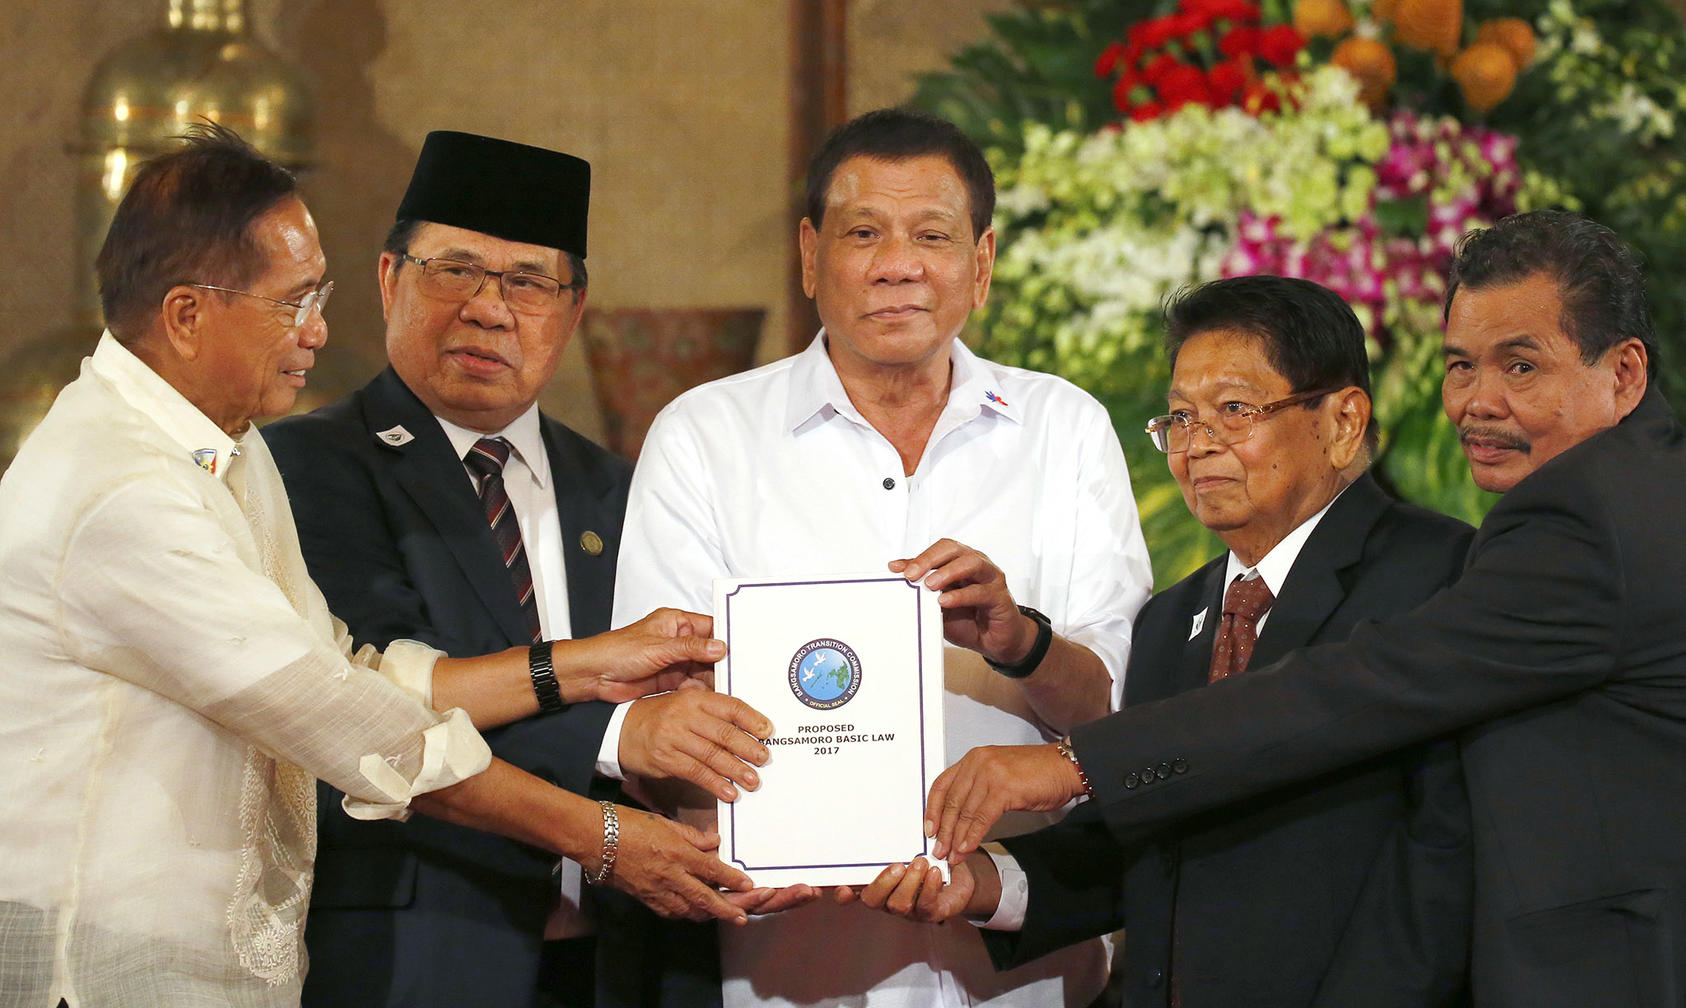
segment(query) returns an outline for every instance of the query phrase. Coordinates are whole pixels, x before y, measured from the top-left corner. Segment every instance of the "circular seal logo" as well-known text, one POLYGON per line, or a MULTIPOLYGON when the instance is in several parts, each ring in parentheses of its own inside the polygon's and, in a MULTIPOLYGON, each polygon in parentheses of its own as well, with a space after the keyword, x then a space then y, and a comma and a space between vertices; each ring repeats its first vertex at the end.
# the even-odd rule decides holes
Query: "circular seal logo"
POLYGON ((807 707, 817 710, 832 710, 842 706, 855 696, 861 681, 861 664, 853 649, 843 642, 833 639, 818 639, 802 645, 794 654, 789 664, 788 683, 796 699, 807 707))

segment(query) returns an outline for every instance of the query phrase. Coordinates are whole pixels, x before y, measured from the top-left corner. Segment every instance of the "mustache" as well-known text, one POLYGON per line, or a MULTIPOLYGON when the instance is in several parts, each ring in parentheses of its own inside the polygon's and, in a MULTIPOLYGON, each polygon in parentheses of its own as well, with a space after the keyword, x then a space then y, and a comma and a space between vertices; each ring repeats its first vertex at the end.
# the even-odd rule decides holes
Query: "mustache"
POLYGON ((1467 444, 1472 440, 1479 440, 1494 446, 1521 451, 1525 453, 1531 452, 1531 443, 1514 433, 1500 428, 1472 424, 1460 427, 1459 432, 1460 444, 1467 444))

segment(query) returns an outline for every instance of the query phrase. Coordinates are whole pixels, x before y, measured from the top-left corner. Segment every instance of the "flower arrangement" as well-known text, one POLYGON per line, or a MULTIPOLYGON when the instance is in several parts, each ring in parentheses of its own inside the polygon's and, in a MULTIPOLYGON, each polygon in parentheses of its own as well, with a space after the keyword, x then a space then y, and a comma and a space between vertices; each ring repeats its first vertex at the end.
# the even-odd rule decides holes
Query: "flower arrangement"
MULTIPOLYGON (((1445 270, 1460 235, 1520 209, 1562 204, 1606 221, 1653 259, 1686 252, 1686 146, 1674 125, 1686 98, 1686 51, 1659 30, 1673 15, 1654 0, 1295 0, 1291 10, 1239 0, 1183 0, 1174 8, 1095 0, 1079 0, 997 16, 995 42, 957 55, 954 73, 926 79, 919 99, 987 140, 999 188, 996 286, 982 319, 981 350, 997 359, 1064 375, 1096 394, 1111 410, 1123 440, 1158 577, 1165 584, 1211 556, 1217 544, 1187 513, 1159 455, 1146 447, 1140 424, 1162 408, 1167 377, 1159 312, 1165 298, 1182 286, 1230 275, 1266 272, 1313 278, 1346 297, 1367 327, 1383 446, 1376 468, 1382 479, 1407 498, 1474 521, 1491 501, 1474 487, 1439 406, 1439 345, 1445 270), (1602 4, 1597 17, 1570 6, 1602 4)), ((1653 272, 1653 301, 1666 340, 1686 324, 1686 283, 1659 284, 1653 272)))

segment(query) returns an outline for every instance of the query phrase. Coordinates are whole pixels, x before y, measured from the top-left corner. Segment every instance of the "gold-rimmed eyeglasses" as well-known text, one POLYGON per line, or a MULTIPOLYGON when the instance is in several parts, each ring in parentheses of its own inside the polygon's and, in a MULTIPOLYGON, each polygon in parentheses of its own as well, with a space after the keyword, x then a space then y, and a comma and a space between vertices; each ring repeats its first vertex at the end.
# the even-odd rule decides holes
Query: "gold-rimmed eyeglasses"
POLYGON ((201 283, 188 283, 187 286, 239 295, 267 301, 276 306, 292 309, 294 313, 288 326, 289 330, 302 327, 313 310, 320 313, 334 288, 334 282, 328 281, 305 295, 297 301, 289 301, 273 298, 248 291, 201 283))
POLYGON ((487 277, 497 278, 503 299, 511 310, 532 314, 546 313, 554 308, 562 291, 577 289, 579 284, 563 282, 556 278, 544 274, 525 271, 494 271, 473 263, 447 258, 417 258, 405 252, 398 254, 402 260, 417 265, 421 269, 420 290, 425 295, 443 300, 466 301, 479 295, 487 277))
POLYGON ((1203 420, 1183 410, 1155 417, 1146 424, 1146 431, 1155 447, 1166 454, 1187 452, 1194 428, 1202 428, 1213 442, 1225 445, 1235 445, 1252 437, 1255 421, 1290 406, 1300 404, 1341 390, 1340 386, 1299 393, 1276 401, 1256 406, 1240 401, 1226 403, 1220 408, 1215 422, 1203 420))

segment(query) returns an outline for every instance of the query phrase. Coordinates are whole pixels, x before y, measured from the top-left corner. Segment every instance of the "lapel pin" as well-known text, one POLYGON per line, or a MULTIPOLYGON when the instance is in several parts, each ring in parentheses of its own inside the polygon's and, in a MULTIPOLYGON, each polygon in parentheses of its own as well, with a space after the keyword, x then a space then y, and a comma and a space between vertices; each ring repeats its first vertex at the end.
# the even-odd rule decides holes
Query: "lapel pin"
POLYGON ((192 456, 195 463, 208 474, 216 475, 217 450, 213 448, 206 448, 193 451, 192 456))
POLYGON ((999 405, 1005 407, 1009 405, 1006 400, 1002 398, 992 390, 986 390, 985 395, 988 401, 999 405))
POLYGON ((382 431, 377 432, 376 436, 384 443, 393 446, 401 446, 415 439, 401 424, 382 431))
POLYGON ((597 556, 602 553, 604 545, 602 538, 595 531, 587 530, 580 537, 579 544, 586 553, 592 556, 597 556))
POLYGON ((1202 610, 1193 616, 1190 630, 1188 640, 1193 640, 1202 630, 1209 608, 1202 610))

